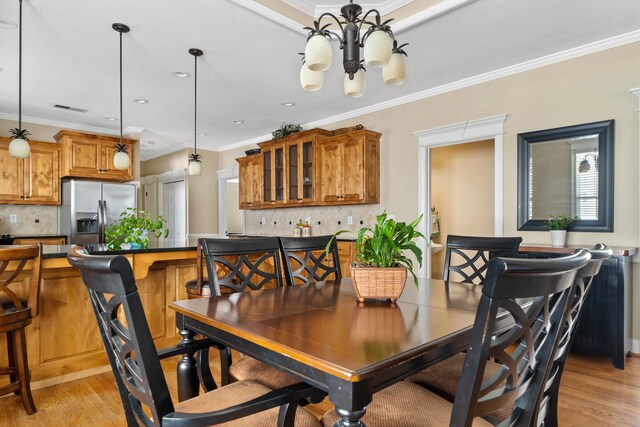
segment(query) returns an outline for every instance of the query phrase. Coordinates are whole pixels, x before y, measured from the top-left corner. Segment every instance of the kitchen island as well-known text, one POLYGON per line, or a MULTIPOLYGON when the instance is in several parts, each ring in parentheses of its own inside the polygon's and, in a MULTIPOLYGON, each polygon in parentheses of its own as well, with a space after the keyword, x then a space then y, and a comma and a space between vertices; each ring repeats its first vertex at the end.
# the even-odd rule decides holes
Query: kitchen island
MULTIPOLYGON (((33 388, 108 370, 109 366, 86 289, 78 270, 70 266, 66 258, 70 245, 45 245, 43 251, 43 267, 40 303, 40 313, 26 329, 29 361, 33 388)), ((113 251, 102 245, 91 245, 87 248, 90 254, 99 255, 123 254, 131 263, 152 334, 158 348, 165 347, 178 341, 181 337, 176 333, 174 312, 166 308, 171 301, 188 298, 183 283, 196 278, 196 241, 186 243, 169 243, 153 244, 147 249, 113 251)), ((28 272, 23 272, 18 278, 18 283, 12 287, 19 295, 24 296, 28 287, 28 272)), ((0 344, 0 358, 6 358, 6 343, 4 339, 0 344)), ((0 360, 0 366, 7 361, 0 360)))

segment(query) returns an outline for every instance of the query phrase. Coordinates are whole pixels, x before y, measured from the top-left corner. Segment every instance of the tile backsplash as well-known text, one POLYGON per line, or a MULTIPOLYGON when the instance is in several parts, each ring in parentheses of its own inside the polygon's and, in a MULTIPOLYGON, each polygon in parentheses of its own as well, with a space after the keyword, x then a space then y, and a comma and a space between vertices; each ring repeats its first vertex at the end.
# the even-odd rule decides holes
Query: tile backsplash
POLYGON ((363 226, 372 227, 375 223, 376 217, 380 212, 380 205, 350 205, 346 206, 316 207, 285 208, 253 210, 246 211, 245 233, 249 235, 266 235, 293 236, 295 225, 299 220, 306 221, 309 217, 312 228, 312 235, 321 235, 332 234, 340 230, 348 230, 355 233, 363 226), (348 216, 352 216, 352 225, 348 224, 348 216), (264 219, 265 224, 260 223, 264 219))
POLYGON ((58 206, 22 205, 14 205, 0 204, 0 234, 21 235, 52 235, 57 234, 58 222, 58 206), (10 222, 12 214, 16 216, 16 222, 10 222))

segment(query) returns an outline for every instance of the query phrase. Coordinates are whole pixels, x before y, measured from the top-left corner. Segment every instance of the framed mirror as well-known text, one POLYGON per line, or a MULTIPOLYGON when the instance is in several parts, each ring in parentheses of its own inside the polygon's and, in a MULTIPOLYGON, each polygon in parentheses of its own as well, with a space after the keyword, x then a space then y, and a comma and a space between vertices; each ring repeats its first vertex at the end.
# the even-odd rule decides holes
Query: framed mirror
POLYGON ((564 215, 577 218, 569 230, 578 231, 609 232, 613 231, 614 120, 590 123, 518 134, 518 230, 547 230, 547 219, 552 215, 564 215))

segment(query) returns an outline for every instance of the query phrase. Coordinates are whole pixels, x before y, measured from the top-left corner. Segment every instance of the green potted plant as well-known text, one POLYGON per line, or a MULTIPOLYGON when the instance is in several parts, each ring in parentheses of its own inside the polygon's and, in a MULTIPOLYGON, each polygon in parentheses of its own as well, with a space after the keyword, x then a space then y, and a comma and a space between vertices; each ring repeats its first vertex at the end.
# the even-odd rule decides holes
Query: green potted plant
MULTIPOLYGON (((414 240, 425 236, 415 229, 422 218, 422 215, 409 224, 389 218, 386 211, 377 216, 374 228, 364 227, 359 230, 356 242, 356 260, 351 267, 351 277, 358 300, 362 302, 367 298, 385 298, 394 301, 402 294, 408 271, 412 274, 416 287, 418 284, 417 276, 413 270, 413 261, 405 251, 410 251, 422 266, 422 252, 414 240)), ((334 237, 348 231, 344 230, 335 234, 334 237)))
POLYGON ((121 213, 120 217, 105 229, 105 239, 109 248, 118 250, 122 249, 122 244, 130 244, 130 249, 147 248, 149 239, 149 232, 154 233, 156 237, 168 237, 169 231, 166 221, 162 215, 153 215, 145 211, 134 208, 128 208, 121 213))
POLYGON ((575 222, 576 218, 563 215, 551 215, 547 221, 547 225, 550 231, 552 246, 557 247, 562 247, 565 245, 567 228, 571 226, 575 222))

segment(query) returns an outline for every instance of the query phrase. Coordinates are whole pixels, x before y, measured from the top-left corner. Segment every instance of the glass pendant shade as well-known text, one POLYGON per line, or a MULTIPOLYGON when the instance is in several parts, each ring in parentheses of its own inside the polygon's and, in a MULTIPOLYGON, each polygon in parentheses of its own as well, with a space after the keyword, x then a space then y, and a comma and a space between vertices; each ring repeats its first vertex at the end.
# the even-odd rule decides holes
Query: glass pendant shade
POLYGON ((197 161, 190 161, 188 167, 188 174, 191 176, 197 176, 201 175, 202 167, 201 162, 197 161))
POLYGON ((113 163, 115 168, 120 170, 124 170, 128 169, 131 164, 131 161, 128 153, 126 152, 116 152, 113 159, 113 163))
POLYGON ((406 67, 405 56, 400 53, 393 53, 389 62, 386 66, 383 67, 382 72, 383 80, 388 84, 394 86, 402 84, 404 82, 406 75, 406 67))
POLYGON ((29 143, 25 140, 21 138, 12 139, 9 145, 9 152, 10 156, 17 158, 30 158, 30 147, 29 143))
POLYGON ((320 71, 313 71, 309 69, 305 62, 302 66, 300 72, 300 82, 303 89, 307 91, 313 92, 318 91, 323 87, 324 79, 324 72, 320 71))
POLYGON ((366 89, 366 79, 364 70, 360 69, 354 76, 353 80, 350 80, 348 74, 344 74, 344 91, 345 95, 355 98, 358 98, 363 96, 366 89))
POLYGON ((315 35, 308 40, 305 49, 305 59, 307 67, 312 71, 325 71, 331 66, 332 60, 332 47, 329 39, 321 35, 315 35))
POLYGON ((384 67, 390 61, 393 47, 393 42, 390 36, 385 31, 377 30, 371 33, 365 42, 364 49, 364 58, 365 62, 369 67, 376 68, 384 67))

